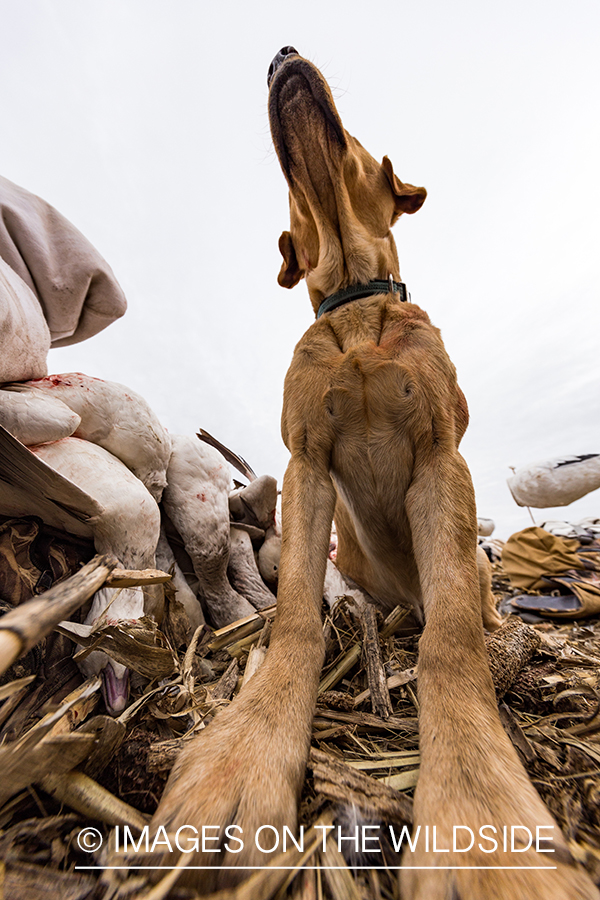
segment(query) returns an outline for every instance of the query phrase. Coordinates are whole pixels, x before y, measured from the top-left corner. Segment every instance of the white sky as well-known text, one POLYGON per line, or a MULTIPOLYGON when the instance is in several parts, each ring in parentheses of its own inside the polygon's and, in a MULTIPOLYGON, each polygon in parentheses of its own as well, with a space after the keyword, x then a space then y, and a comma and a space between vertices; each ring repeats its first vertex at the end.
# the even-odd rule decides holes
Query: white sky
MULTIPOLYGON (((500 538, 531 523, 527 511, 516 507, 505 484, 510 467, 557 455, 600 451, 598 377, 600 307, 598 294, 600 126, 598 116, 600 7, 595 0, 402 0, 215 3, 189 0, 0 0, 2 29, 0 173, 52 203, 94 243, 113 268, 130 302, 126 316, 95 339, 50 353, 51 372, 79 371, 123 383, 143 394, 171 432, 192 433, 201 425, 246 458, 257 471, 282 476, 288 456, 278 432, 283 380, 295 343, 313 319, 304 283, 287 292, 277 285, 279 233, 288 226, 286 186, 268 136, 266 71, 273 54, 288 43, 319 65, 331 82, 344 125, 378 158, 388 153, 401 180, 428 187, 428 200, 418 215, 402 218, 395 229, 403 274, 413 298, 440 328, 471 410, 471 425, 461 447, 473 474, 480 514, 495 519, 500 538)), ((600 495, 596 492, 565 510, 539 512, 539 516, 574 519, 600 513, 600 495)))

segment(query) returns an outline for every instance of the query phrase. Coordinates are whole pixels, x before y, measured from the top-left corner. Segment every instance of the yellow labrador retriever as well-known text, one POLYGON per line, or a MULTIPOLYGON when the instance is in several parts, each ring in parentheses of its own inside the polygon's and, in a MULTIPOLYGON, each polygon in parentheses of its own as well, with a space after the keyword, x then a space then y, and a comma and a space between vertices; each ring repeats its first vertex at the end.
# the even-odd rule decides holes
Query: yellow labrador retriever
POLYGON ((324 646, 320 612, 332 517, 339 533, 338 566, 385 608, 409 603, 426 622, 419 647, 419 677, 421 769, 415 800, 415 851, 403 854, 403 900, 535 900, 572 900, 599 896, 583 871, 574 864, 559 829, 531 784, 500 722, 484 644, 482 621, 492 629, 499 624, 485 576, 480 589, 476 551, 476 519, 472 482, 457 448, 468 423, 468 408, 438 332, 424 311, 407 301, 391 227, 402 213, 415 213, 425 200, 426 190, 399 181, 387 156, 379 165, 343 127, 327 84, 315 66, 287 46, 274 59, 270 73, 269 115, 275 148, 289 186, 291 225, 279 241, 284 260, 278 282, 289 289, 304 277, 317 319, 298 344, 285 382, 282 430, 291 458, 283 484, 283 530, 277 617, 266 661, 233 702, 179 757, 153 822, 174 831, 180 825, 220 826, 220 840, 187 864, 218 867, 210 879, 202 871, 197 882, 206 890, 240 881, 247 868, 268 861, 250 838, 240 853, 234 824, 249 838, 263 825, 295 828, 298 797, 304 776, 324 646), (468 827, 476 838, 469 853, 464 851, 468 827))

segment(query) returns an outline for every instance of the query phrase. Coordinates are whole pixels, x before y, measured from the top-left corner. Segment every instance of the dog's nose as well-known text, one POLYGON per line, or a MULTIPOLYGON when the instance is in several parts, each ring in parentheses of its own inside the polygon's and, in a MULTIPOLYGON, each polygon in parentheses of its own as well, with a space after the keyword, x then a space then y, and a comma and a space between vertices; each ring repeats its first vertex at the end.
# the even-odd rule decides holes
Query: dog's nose
POLYGON ((286 58, 292 55, 299 55, 297 50, 291 45, 282 48, 273 59, 269 67, 267 79, 268 86, 269 86, 277 69, 279 68, 286 58))

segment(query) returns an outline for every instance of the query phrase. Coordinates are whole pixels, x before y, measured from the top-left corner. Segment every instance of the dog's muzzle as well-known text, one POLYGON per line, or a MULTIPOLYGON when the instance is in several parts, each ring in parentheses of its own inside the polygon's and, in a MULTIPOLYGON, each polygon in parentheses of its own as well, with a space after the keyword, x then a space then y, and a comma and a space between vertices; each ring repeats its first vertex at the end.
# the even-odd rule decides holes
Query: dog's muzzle
POLYGON ((297 50, 292 46, 285 46, 279 51, 273 59, 269 67, 267 79, 267 83, 269 87, 276 72, 287 58, 294 55, 299 55, 297 50))

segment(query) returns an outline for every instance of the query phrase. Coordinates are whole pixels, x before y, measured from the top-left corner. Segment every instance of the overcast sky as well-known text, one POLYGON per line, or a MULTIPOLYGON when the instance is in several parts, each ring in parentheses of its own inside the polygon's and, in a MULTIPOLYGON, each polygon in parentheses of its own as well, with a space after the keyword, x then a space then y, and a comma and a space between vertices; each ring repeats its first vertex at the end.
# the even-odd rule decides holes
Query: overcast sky
MULTIPOLYGON (((288 225, 286 185, 273 150, 268 129, 266 72, 273 54, 290 43, 319 66, 331 82, 344 124, 377 159, 388 153, 400 178, 428 188, 428 199, 418 215, 402 218, 395 228, 403 276, 414 299, 440 328, 470 406, 471 424, 461 447, 472 471, 480 515, 495 519, 500 538, 531 523, 527 511, 516 507, 505 484, 511 469, 545 457, 600 451, 599 381, 600 311, 598 282, 600 125, 598 115, 600 8, 596 0, 444 0, 224 3, 185 0, 0 0, 2 29, 0 173, 52 203, 91 240, 110 263, 129 300, 126 316, 89 342, 50 352, 50 372, 79 371, 126 384, 143 395, 172 432, 192 433, 201 425, 246 458, 255 469, 281 478, 288 458, 278 429, 283 379, 295 344, 313 319, 304 282, 289 292, 277 286, 278 236, 288 225)), ((570 519, 600 514, 599 491, 568 508, 535 514, 570 519)))

